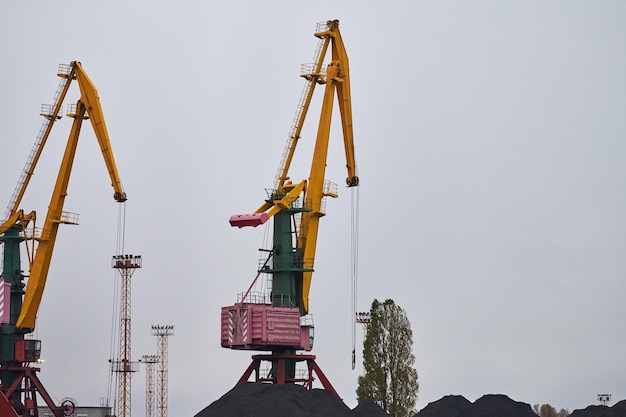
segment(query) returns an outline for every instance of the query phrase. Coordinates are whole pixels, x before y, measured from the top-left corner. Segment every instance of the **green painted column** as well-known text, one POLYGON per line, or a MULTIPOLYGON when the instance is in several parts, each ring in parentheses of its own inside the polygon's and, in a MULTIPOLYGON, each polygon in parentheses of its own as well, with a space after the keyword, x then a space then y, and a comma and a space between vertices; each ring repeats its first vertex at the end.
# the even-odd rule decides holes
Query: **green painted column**
POLYGON ((282 306, 297 307, 298 299, 296 291, 296 285, 294 273, 299 266, 294 264, 294 255, 292 221, 292 213, 286 209, 274 215, 274 220, 273 253, 272 258, 273 262, 272 273, 272 306, 282 306))
MULTIPOLYGON (((10 386, 17 378, 21 378, 21 374, 9 371, 5 371, 1 368, 8 367, 19 367, 23 365, 15 360, 15 341, 24 339, 24 333, 17 330, 15 324, 19 316, 21 310, 24 291, 24 276, 21 269, 20 244, 24 239, 20 234, 18 227, 12 227, 4 233, 2 237, 3 247, 3 264, 2 277, 5 282, 11 283, 10 304, 10 323, 0 325, 0 376, 3 386, 10 386)), ((14 407, 19 410, 22 405, 18 389, 9 400, 14 402, 14 407)))

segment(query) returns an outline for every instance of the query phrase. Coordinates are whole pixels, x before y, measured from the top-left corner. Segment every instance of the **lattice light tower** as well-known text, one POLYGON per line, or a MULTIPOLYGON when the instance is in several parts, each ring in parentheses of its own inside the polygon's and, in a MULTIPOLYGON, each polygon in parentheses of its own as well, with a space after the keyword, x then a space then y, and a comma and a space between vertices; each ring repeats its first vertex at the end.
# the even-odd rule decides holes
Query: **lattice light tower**
MULTIPOLYGON (((371 313, 369 312, 356 312, 355 315, 355 323, 358 323, 362 325, 364 333, 364 342, 367 335, 367 334, 369 327, 371 323, 371 313)), ((353 350, 353 370, 354 368, 355 354, 353 350)), ((363 373, 365 373, 365 369, 363 369, 363 373)))
POLYGON ((167 417, 168 409, 168 337, 174 334, 174 325, 152 325, 152 335, 157 337, 157 410, 157 417, 167 417))
POLYGON ((364 337, 365 335, 366 337, 368 328, 371 322, 371 316, 370 312, 357 312, 355 318, 356 323, 359 323, 363 325, 364 333, 364 337))
POLYGON ((607 406, 611 400, 611 394, 599 394, 598 393, 597 398, 601 405, 607 406))
POLYGON ((138 370, 138 363, 131 360, 131 278, 135 270, 142 267, 142 260, 140 255, 115 255, 112 259, 112 267, 120 272, 122 280, 120 303, 120 323, 119 346, 119 357, 111 361, 112 369, 116 376, 118 386, 117 417, 131 417, 131 380, 132 374, 138 370))
POLYGON ((155 417, 155 377, 154 379, 155 371, 155 365, 158 361, 158 355, 143 355, 140 361, 146 364, 146 392, 145 396, 146 406, 146 417, 155 417))

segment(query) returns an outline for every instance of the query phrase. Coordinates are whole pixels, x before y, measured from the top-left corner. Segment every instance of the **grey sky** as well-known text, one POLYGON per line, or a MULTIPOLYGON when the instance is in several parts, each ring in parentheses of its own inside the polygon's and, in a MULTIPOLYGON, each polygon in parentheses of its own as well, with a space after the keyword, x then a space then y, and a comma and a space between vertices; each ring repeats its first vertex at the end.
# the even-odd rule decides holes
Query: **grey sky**
MULTIPOLYGON (((271 187, 303 84, 299 76, 300 64, 310 62, 316 45, 315 23, 337 18, 350 60, 357 165, 360 177, 359 310, 367 310, 373 298, 392 298, 407 311, 414 333, 414 350, 420 385, 418 409, 451 393, 474 400, 485 394, 500 393, 530 404, 545 403, 572 410, 596 403, 596 394, 610 392, 615 400, 626 399, 625 273, 626 269, 626 143, 626 3, 622 1, 321 1, 315 3, 270 1, 150 2, 1 2, 0 7, 0 72, 1 208, 3 212, 40 127, 39 104, 50 102, 58 84, 57 64, 79 60, 99 90, 117 164, 128 196, 125 252, 143 255, 144 267, 132 277, 132 356, 157 353, 150 324, 174 324, 176 333, 169 341, 169 408, 171 416, 191 416, 230 390, 250 362, 250 353, 225 350, 219 347, 219 314, 253 279, 264 231, 230 229, 229 215, 255 210, 271 187)), ((84 125, 65 209, 81 214, 81 225, 61 229, 37 325, 45 360, 40 377, 57 401, 69 395, 81 405, 97 405, 107 390, 114 275, 109 262, 115 251, 117 211, 104 165, 89 125, 84 125)), ((350 191, 342 190, 339 200, 328 202, 328 216, 322 220, 310 301, 316 324, 315 353, 319 364, 347 404, 354 407, 356 382, 362 367, 350 370, 350 191)), ((63 119, 56 128, 22 207, 44 214, 70 123, 63 119)), ((305 179, 319 111, 315 105, 309 115, 292 178, 305 179)), ((334 131, 326 177, 341 185, 345 177, 341 137, 334 131)), ((144 414, 144 370, 133 377, 133 411, 144 414)))

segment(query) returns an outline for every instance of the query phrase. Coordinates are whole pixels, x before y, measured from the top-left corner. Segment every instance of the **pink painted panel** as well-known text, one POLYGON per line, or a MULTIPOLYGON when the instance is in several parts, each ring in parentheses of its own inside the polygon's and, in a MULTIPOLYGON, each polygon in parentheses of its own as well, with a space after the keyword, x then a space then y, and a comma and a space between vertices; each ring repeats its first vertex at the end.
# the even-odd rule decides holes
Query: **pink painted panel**
POLYGON ((310 343, 307 330, 304 335, 300 325, 300 314, 298 308, 278 307, 262 304, 239 304, 222 308, 222 316, 221 343, 222 347, 234 349, 263 350, 270 350, 276 347, 289 347, 300 350, 305 349, 310 351, 310 343))
POLYGON ((312 342, 311 338, 312 336, 311 327, 307 326, 303 326, 301 327, 300 328, 300 344, 303 348, 303 349, 307 351, 311 351, 312 349, 312 342))
POLYGON ((242 227, 251 226, 255 227, 259 225, 263 224, 268 221, 269 217, 267 213, 252 213, 254 214, 249 214, 235 215, 231 216, 229 220, 232 227, 236 226, 240 228, 242 227))
POLYGON ((294 346, 298 346, 300 342, 300 318, 299 309, 295 308, 274 308, 265 309, 265 320, 267 332, 265 338, 268 344, 294 346))
POLYGON ((222 308, 221 322, 222 326, 221 333, 221 344, 223 347, 244 346, 250 343, 251 337, 249 330, 249 305, 235 305, 222 308))
POLYGON ((10 293, 11 283, 0 280, 0 323, 3 324, 9 323, 10 319, 10 293))

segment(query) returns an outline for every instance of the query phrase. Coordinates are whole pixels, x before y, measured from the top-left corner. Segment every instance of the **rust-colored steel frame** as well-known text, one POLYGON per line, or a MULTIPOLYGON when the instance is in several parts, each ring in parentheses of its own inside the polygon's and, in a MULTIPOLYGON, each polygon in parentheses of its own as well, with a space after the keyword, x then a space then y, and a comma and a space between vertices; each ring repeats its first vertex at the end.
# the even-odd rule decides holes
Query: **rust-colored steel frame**
POLYGON ((338 394, 315 361, 315 355, 301 354, 274 353, 268 354, 252 355, 252 362, 241 377, 238 383, 248 382, 253 373, 255 373, 255 382, 271 382, 275 384, 298 383, 303 383, 307 389, 313 389, 314 374, 316 374, 324 389, 331 392, 340 398, 338 394), (288 378, 286 375, 286 361, 289 360, 299 362, 306 361, 308 370, 307 378, 288 378), (270 377, 262 377, 260 374, 260 366, 263 361, 275 363, 276 372, 270 377))
MULTIPOLYGON (((20 377, 15 379, 13 383, 8 387, 0 386, 0 390, 3 395, 0 401, 9 399, 16 390, 24 391, 29 393, 28 397, 30 404, 24 404, 25 407, 23 416, 38 416, 38 411, 36 399, 36 394, 39 394, 55 417, 65 417, 64 408, 56 405, 46 390, 36 374, 41 368, 27 367, 6 367, 1 370, 8 372, 16 372, 21 373, 20 377)), ((14 408, 15 416, 19 416, 14 408)), ((10 407, 15 407, 12 403, 10 407)))

